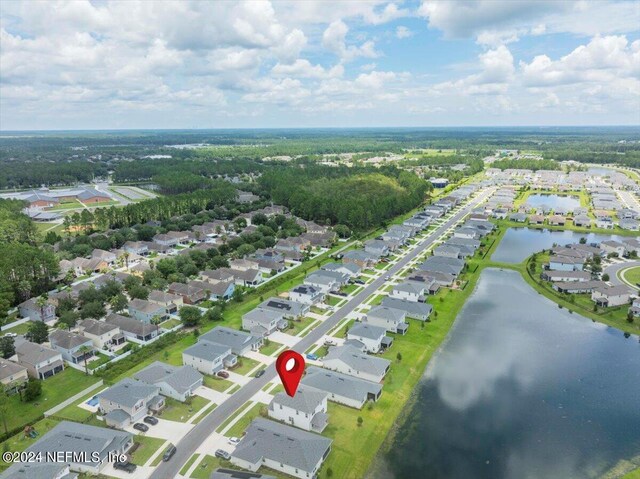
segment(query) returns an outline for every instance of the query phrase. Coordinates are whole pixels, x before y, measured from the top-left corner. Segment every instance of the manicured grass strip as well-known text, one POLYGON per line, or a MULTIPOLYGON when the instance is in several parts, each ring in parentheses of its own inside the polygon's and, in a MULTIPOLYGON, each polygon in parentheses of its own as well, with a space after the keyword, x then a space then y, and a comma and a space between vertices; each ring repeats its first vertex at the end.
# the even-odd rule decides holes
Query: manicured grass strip
POLYGON ((233 382, 222 378, 209 376, 205 375, 204 378, 204 386, 217 391, 222 392, 226 390, 234 384, 233 382))
POLYGON ((265 409, 266 411, 267 406, 261 403, 256 403, 224 434, 229 437, 235 436, 236 437, 240 437, 248 426, 254 419, 260 415, 261 410, 265 409))
POLYGON ((291 321, 290 322, 291 327, 286 331, 286 333, 296 337, 300 332, 311 324, 316 319, 307 317, 304 317, 299 320, 291 321))
POLYGON ((633 285, 637 285, 640 281, 640 267, 633 267, 621 271, 622 278, 633 285))
POLYGON ((185 464, 181 470, 180 471, 180 475, 185 475, 191 466, 196 460, 199 456, 199 455, 200 454, 196 453, 191 456, 191 457, 185 464))
POLYGON ((191 423, 196 424, 197 424, 218 406, 214 403, 212 403, 191 423))
POLYGON ((216 430, 216 432, 220 433, 232 420, 247 409, 248 409, 251 403, 251 401, 247 401, 241 408, 237 409, 235 413, 228 417, 216 430))
POLYGON ((299 336, 300 338, 304 337, 316 328, 319 323, 320 325, 321 320, 316 320, 312 325, 311 327, 307 327, 299 336))
POLYGON ((228 391, 225 392, 230 395, 234 393, 240 389, 241 387, 240 385, 236 384, 228 391))
POLYGON ((134 442, 140 444, 131 457, 131 462, 137 465, 141 466, 145 464, 153 454, 155 452, 165 443, 164 439, 155 438, 139 435, 134 436, 134 442))
POLYGON ((165 398, 166 406, 160 414, 161 418, 168 420, 186 422, 195 414, 209 403, 209 400, 197 395, 191 397, 185 402, 183 403, 171 398, 165 398))
POLYGON ((233 468, 233 465, 229 462, 211 455, 205 455, 194 471, 190 477, 193 479, 209 479, 213 471, 218 468, 233 468))

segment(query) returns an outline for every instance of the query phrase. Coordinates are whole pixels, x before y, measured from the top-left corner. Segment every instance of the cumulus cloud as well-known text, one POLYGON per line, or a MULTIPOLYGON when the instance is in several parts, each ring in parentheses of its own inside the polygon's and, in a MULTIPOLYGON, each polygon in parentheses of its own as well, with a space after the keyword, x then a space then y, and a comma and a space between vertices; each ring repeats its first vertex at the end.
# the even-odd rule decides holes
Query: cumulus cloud
POLYGON ((346 41, 346 37, 349 30, 348 26, 340 19, 331 23, 324 32, 322 38, 322 44, 325 48, 338 56, 342 61, 347 62, 351 61, 358 57, 375 58, 379 55, 375 48, 373 41, 367 41, 358 46, 354 45, 347 45, 346 41))
POLYGON ((396 29, 396 33, 395 33, 397 38, 402 39, 407 38, 413 36, 414 32, 405 26, 398 26, 396 29))

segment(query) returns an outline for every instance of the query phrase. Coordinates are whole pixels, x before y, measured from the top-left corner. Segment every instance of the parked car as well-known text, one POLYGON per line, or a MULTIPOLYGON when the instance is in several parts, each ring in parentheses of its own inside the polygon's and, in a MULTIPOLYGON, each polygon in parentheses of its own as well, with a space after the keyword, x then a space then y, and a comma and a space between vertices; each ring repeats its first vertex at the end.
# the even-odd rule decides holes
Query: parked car
POLYGON ((151 425, 157 425, 159 421, 158 419, 152 416, 147 416, 143 419, 143 423, 144 422, 151 425))
POLYGON ((347 293, 343 292, 335 292, 337 293, 333 293, 339 296, 346 297, 347 295, 347 293))
POLYGON ((265 371, 266 370, 262 369, 260 370, 255 373, 255 377, 258 378, 262 376, 263 374, 264 376, 265 371))
POLYGON ((383 278, 388 281, 389 280, 391 279, 391 276, 387 275, 383 278))
POLYGON ((176 447, 174 445, 170 445, 166 450, 164 454, 163 455, 163 461, 165 462, 169 461, 176 451, 176 447))
POLYGON ((216 373, 217 376, 221 378, 229 378, 229 373, 226 371, 221 370, 216 373))
POLYGON ((239 444, 240 440, 240 438, 236 437, 231 437, 228 439, 228 443, 232 445, 236 445, 239 444))
POLYGON ((117 470, 122 470, 131 473, 135 471, 137 467, 136 464, 134 464, 130 462, 124 462, 116 461, 118 462, 114 462, 113 468, 117 470))
POLYGON ((306 354, 307 359, 314 360, 318 360, 318 356, 316 354, 308 353, 310 354, 306 354))
POLYGON ((354 282, 354 283, 362 285, 366 283, 362 280, 356 279, 354 282))
POLYGON ((217 449, 214 454, 215 454, 216 457, 228 460, 232 457, 231 456, 227 451, 221 449, 217 449))
POLYGON ((325 346, 336 346, 337 344, 338 343, 334 340, 330 339, 326 339, 324 343, 325 346))
POLYGON ((133 427, 135 429, 142 432, 146 432, 149 430, 149 426, 145 425, 147 424, 139 423, 135 423, 133 427))
POLYGON ((5 336, 11 338, 15 338, 17 337, 17 333, 6 333, 5 336))

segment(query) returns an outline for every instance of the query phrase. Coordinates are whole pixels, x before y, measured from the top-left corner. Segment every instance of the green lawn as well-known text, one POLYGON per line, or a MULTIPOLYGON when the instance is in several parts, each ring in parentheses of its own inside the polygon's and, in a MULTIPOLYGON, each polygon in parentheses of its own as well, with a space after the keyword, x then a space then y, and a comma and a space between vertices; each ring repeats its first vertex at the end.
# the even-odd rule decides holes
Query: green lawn
POLYGON ((233 468, 234 466, 229 462, 211 455, 205 455, 194 471, 190 477, 194 479, 209 479, 214 469, 221 468, 233 468))
POLYGON ((269 344, 268 344, 261 348, 260 352, 265 355, 269 356, 275 353, 278 349, 282 347, 283 345, 274 341, 270 340, 269 339, 269 344))
POLYGON ((325 299, 325 303, 331 306, 336 306, 346 300, 344 299, 346 298, 327 295, 325 299))
POLYGON ((4 329, 4 327, 0 333, 0 337, 1 336, 7 333, 12 333, 20 335, 27 333, 31 323, 32 322, 28 321, 27 322, 20 324, 9 329, 4 329))
MULTIPOLYGON (((92 370, 99 366, 108 362, 112 359, 111 357, 106 355, 106 354, 101 353, 97 353, 97 358, 87 363, 87 369, 92 370)), ((81 365, 84 367, 84 364, 81 365)))
POLYGON ((233 382, 216 376, 212 376, 204 375, 204 385, 207 387, 217 391, 222 392, 229 388, 229 387, 233 385, 233 382))
POLYGON ((242 435, 248 426, 256 417, 260 416, 261 411, 266 411, 267 406, 261 403, 256 403, 224 434, 229 437, 233 436, 238 437, 242 436, 242 435))
POLYGON ((350 295, 356 291, 357 290, 361 288, 361 286, 357 284, 350 284, 346 286, 342 287, 340 291, 350 295))
POLYGON ((372 306, 375 306, 380 304, 385 297, 387 297, 387 295, 381 294, 377 294, 379 295, 375 295, 370 301, 367 302, 372 306))
POLYGON ((253 359, 245 357, 238 357, 238 365, 232 371, 238 374, 247 375, 251 371, 257 366, 261 364, 261 363, 253 359))
POLYGON ((193 420, 193 424, 197 424, 198 423, 212 411, 218 406, 214 403, 211 403, 197 418, 193 420))
POLYGON ((181 321, 177 320, 178 319, 171 318, 159 324, 160 327, 166 329, 171 329, 175 327, 180 324, 181 324, 181 321))
POLYGON ((166 406, 162 411, 160 415, 162 418, 168 420, 185 422, 189 420, 192 416, 208 404, 209 400, 197 395, 189 398, 183 403, 171 398, 165 398, 166 406))
POLYGON ((195 453, 197 454, 192 455, 180 471, 180 475, 185 475, 189 469, 190 467, 196 460, 199 456, 199 454, 195 453))
POLYGON ((621 271, 621 275, 623 279, 634 285, 640 284, 640 267, 633 267, 628 269, 621 271))
POLYGON ((8 398, 9 408, 9 414, 7 414, 7 428, 10 430, 20 427, 38 418, 41 414, 93 384, 98 381, 94 377, 85 375, 84 373, 72 368, 67 367, 63 372, 42 381, 42 395, 34 401, 30 402, 21 402, 19 395, 13 395, 8 398))
POLYGON ((310 309, 310 311, 316 314, 323 315, 324 315, 326 311, 316 306, 312 306, 310 309))
POLYGON ((304 329, 315 321, 315 318, 304 317, 297 321, 291 321, 290 323, 292 327, 285 332, 291 335, 296 336, 304 329))
POLYGON ((131 457, 131 462, 139 466, 144 465, 155 452, 165 443, 164 439, 155 438, 139 435, 134 436, 134 442, 139 444, 138 448, 134 452, 131 457))

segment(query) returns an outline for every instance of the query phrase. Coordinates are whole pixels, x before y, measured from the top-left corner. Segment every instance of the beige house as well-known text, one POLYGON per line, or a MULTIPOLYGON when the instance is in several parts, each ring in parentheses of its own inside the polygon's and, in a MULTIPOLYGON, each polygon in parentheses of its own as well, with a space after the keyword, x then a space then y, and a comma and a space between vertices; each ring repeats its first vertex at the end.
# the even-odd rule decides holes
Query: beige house
POLYGON ((99 349, 108 349, 123 343, 125 342, 125 338, 119 327, 117 325, 103 321, 99 321, 94 319, 86 319, 78 323, 78 329, 86 338, 90 339, 95 347, 99 349))
POLYGON ((5 391, 9 393, 15 393, 25 385, 28 381, 28 374, 26 368, 16 363, 0 358, 0 383, 5 391))

